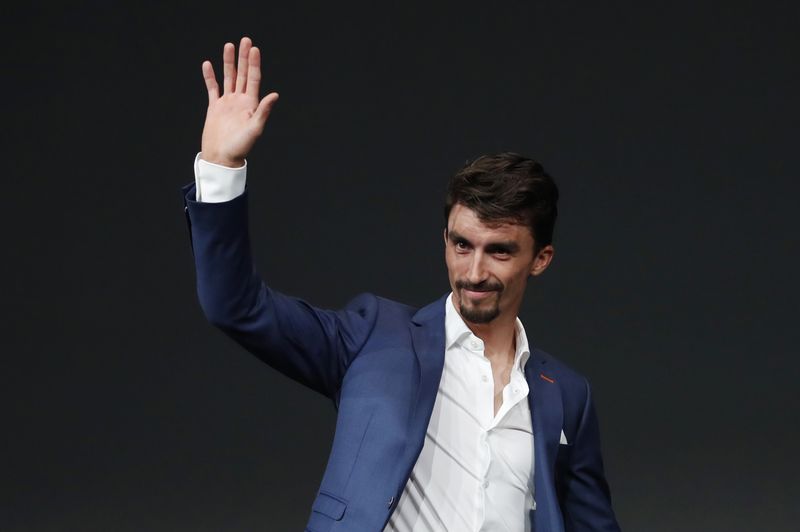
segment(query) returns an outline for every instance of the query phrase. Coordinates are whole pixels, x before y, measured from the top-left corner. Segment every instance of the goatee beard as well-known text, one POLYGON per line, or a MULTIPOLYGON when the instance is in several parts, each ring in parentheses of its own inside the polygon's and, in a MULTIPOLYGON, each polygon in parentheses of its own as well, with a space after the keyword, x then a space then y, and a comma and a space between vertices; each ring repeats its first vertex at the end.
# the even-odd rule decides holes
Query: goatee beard
POLYGON ((466 321, 477 324, 484 324, 490 322, 499 316, 500 312, 499 306, 495 305, 494 307, 487 309, 471 308, 467 308, 461 300, 459 307, 461 316, 466 321))
POLYGON ((462 319, 469 322, 477 324, 482 324, 489 323, 500 315, 499 303, 499 296, 504 286, 497 284, 485 284, 483 283, 476 285, 471 284, 464 281, 456 281, 456 288, 460 289, 459 300, 459 309, 462 319), (496 298, 492 307, 488 308, 468 307, 465 303, 465 299, 463 293, 464 289, 474 291, 488 292, 491 291, 496 292, 496 298))

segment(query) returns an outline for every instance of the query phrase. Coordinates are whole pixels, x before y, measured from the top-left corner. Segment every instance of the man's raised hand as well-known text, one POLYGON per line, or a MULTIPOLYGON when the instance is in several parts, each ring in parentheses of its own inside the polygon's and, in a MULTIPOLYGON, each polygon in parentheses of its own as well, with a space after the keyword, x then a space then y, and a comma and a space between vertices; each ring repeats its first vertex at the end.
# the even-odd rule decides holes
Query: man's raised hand
POLYGON ((271 110, 280 95, 273 91, 259 101, 259 88, 261 79, 260 52, 252 43, 248 37, 242 37, 239 48, 238 67, 234 65, 235 49, 233 43, 225 43, 223 51, 223 95, 219 95, 219 88, 211 61, 205 61, 201 67, 208 92, 209 104, 202 136, 201 151, 201 158, 209 162, 231 167, 240 167, 257 139, 261 134, 271 110))

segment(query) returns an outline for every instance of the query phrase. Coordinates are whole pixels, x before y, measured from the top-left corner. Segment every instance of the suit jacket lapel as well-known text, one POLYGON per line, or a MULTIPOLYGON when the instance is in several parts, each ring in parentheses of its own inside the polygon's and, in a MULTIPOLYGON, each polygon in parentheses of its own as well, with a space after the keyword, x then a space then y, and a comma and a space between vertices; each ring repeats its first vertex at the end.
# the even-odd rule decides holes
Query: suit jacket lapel
POLYGON ((409 326, 414 349, 418 364, 419 376, 417 394, 412 413, 408 435, 407 448, 407 455, 409 459, 409 474, 422 448, 438 390, 443 370, 445 345, 445 303, 447 294, 437 301, 422 308, 413 317, 409 326))
POLYGON ((532 420, 534 439, 534 478, 536 509, 534 513, 534 530, 563 531, 563 522, 554 483, 555 473, 555 462, 558 451, 563 423, 563 407, 560 386, 548 372, 546 362, 536 349, 532 349, 532 355, 525 369, 530 392, 528 397, 532 420))

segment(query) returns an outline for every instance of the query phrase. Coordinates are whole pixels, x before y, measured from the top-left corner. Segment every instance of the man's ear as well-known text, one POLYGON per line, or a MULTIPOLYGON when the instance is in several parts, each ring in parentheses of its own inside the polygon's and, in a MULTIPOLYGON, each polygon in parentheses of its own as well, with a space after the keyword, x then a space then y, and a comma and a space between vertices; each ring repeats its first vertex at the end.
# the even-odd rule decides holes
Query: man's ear
POLYGON ((445 227, 443 233, 445 246, 447 245, 448 237, 448 229, 449 228, 445 227))
POLYGON ((530 271, 530 276, 538 276, 549 266, 553 259, 554 255, 554 247, 551 245, 547 245, 539 251, 536 257, 534 259, 530 271))

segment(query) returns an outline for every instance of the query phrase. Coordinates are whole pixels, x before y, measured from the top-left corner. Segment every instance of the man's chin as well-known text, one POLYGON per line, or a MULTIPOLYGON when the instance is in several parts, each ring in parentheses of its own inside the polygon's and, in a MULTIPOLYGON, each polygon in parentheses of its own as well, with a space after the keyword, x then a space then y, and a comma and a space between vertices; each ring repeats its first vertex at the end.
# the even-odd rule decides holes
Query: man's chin
POLYGON ((477 306, 467 303, 462 300, 460 303, 459 308, 462 319, 468 322, 478 324, 484 324, 493 321, 500 313, 498 305, 486 306, 477 306))

